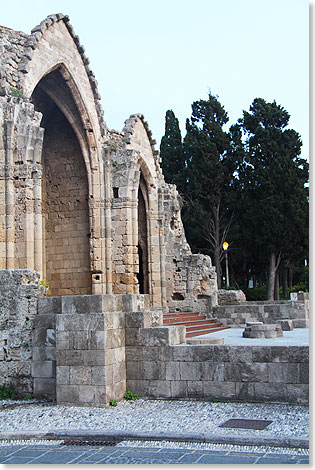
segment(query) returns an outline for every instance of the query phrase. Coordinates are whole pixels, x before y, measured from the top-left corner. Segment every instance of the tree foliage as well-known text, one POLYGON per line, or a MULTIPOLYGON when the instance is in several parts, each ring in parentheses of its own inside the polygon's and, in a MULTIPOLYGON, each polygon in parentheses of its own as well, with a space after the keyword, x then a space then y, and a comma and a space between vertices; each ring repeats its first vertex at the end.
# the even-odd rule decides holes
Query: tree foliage
POLYGON ((178 120, 172 110, 168 110, 166 113, 165 122, 165 134, 162 138, 160 148, 160 153, 162 161, 161 165, 166 182, 169 183, 176 184, 180 192, 183 188, 184 180, 185 162, 183 157, 182 140, 178 120))
POLYGON ((306 184, 308 180, 308 163, 300 157, 302 143, 299 134, 295 131, 287 128, 290 116, 288 112, 274 102, 268 103, 260 98, 256 98, 251 105, 249 112, 243 111, 243 118, 239 120, 245 139, 245 149, 244 158, 239 169, 239 177, 241 189, 242 228, 243 240, 250 249, 252 259, 258 264, 264 263, 269 265, 268 299, 273 300, 275 277, 281 261, 285 259, 294 259, 296 247, 298 245, 299 256, 306 255, 308 226, 308 202, 306 184))
POLYGON ((211 255, 218 274, 218 285, 221 285, 221 263, 223 256, 222 244, 225 239, 229 242, 230 277, 235 287, 248 288, 248 279, 253 276, 261 287, 268 281, 268 298, 273 300, 277 277, 281 271, 285 292, 292 281, 288 279, 288 272, 293 273, 302 269, 308 256, 308 163, 300 157, 302 143, 299 134, 288 126, 290 115, 286 110, 275 102, 269 103, 261 98, 256 98, 248 111, 244 111, 241 119, 227 130, 228 115, 216 96, 210 93, 208 99, 193 102, 191 118, 186 120, 186 135, 182 143, 178 122, 172 110, 166 112, 165 134, 161 142, 162 166, 166 181, 176 184, 184 202, 182 216, 187 238, 194 252, 201 252, 211 255))

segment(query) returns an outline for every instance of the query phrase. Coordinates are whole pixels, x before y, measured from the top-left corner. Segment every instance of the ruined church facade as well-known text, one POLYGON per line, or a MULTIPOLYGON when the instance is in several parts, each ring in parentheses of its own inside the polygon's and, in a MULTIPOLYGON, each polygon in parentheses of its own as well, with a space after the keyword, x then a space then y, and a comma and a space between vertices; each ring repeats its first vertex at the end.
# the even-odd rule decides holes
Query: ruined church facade
POLYGON ((82 46, 66 16, 58 14, 48 17, 28 35, 4 27, 0 28, 1 61, 0 66, 0 269, 34 269, 49 286, 50 296, 105 294, 148 294, 150 308, 165 310, 197 306, 202 311, 211 309, 217 302, 216 274, 209 257, 192 254, 186 240, 181 220, 179 199, 175 186, 166 184, 160 166, 160 156, 147 123, 141 114, 131 115, 121 132, 109 130, 104 120, 96 80, 82 46))
MULTIPOLYGON (((0 376, 5 384, 15 387, 20 393, 33 393, 56 399, 58 404, 105 406, 112 400, 121 400, 127 388, 142 397, 227 399, 305 403, 308 399, 308 347, 233 346, 220 344, 186 342, 186 327, 182 325, 163 325, 164 312, 194 310, 214 316, 219 314, 231 323, 245 322, 244 305, 217 307, 218 300, 227 297, 226 304, 239 292, 218 293, 215 269, 208 256, 192 253, 186 240, 180 214, 180 201, 175 186, 165 182, 160 165, 160 157, 148 125, 141 114, 131 115, 120 132, 109 129, 104 120, 96 81, 83 48, 66 15, 56 14, 48 17, 28 35, 0 26, 0 376), (49 296, 47 290, 42 284, 49 284, 49 296)), ((291 308, 305 317, 304 303, 291 308)), ((249 316, 254 314, 249 304, 249 316)), ((269 313, 263 312, 264 321, 269 313)))

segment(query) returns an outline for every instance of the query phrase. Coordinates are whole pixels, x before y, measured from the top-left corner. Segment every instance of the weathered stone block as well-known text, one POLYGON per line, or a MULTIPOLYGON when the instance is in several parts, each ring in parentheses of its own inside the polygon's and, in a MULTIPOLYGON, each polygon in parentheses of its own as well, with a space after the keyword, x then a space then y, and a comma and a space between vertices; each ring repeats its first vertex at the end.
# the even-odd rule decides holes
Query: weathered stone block
POLYGON ((90 336, 88 330, 84 331, 70 331, 69 333, 69 337, 70 349, 79 350, 84 350, 88 349, 90 336))
POLYGON ((166 380, 177 381, 181 380, 180 373, 180 367, 178 362, 168 362, 166 363, 165 364, 165 374, 166 380))
POLYGON ((273 361, 273 359, 272 348, 267 346, 255 346, 251 347, 252 352, 252 356, 253 362, 268 363, 273 361))
POLYGON ((173 354, 174 348, 177 348, 177 346, 162 346, 156 349, 158 349, 158 360, 165 362, 172 361, 173 359, 173 354))
POLYGON ((308 404, 309 402, 309 386, 306 384, 288 384, 287 387, 287 401, 299 404, 308 404))
POLYGON ((76 405, 79 401, 79 387, 76 385, 57 385, 56 389, 57 403, 70 403, 76 405))
POLYGON ((187 381, 175 381, 171 380, 171 397, 174 398, 185 398, 188 396, 187 381))
POLYGON ((196 380, 196 381, 205 379, 206 373, 206 367, 204 363, 187 362, 183 362, 179 364, 180 372, 180 379, 183 380, 196 380))
POLYGON ((70 366, 70 370, 69 375, 70 379, 70 384, 85 385, 91 385, 92 370, 90 366, 85 366, 81 365, 79 366, 70 366))
POLYGON ((104 351, 100 350, 88 350, 84 351, 80 351, 83 357, 83 361, 80 363, 82 364, 92 366, 101 366, 105 365, 105 356, 104 351))
MULTIPOLYGON (((111 398, 107 398, 106 390, 105 386, 98 386, 94 387, 94 403, 98 406, 105 406, 106 404, 106 400, 108 403, 111 398)), ((115 395, 119 401, 122 397, 117 395, 116 395, 115 395)))
POLYGON ((170 398, 171 396, 171 381, 161 380, 150 380, 148 383, 148 396, 154 398, 170 398))
POLYGON ((309 347, 307 346, 291 346, 288 350, 289 362, 309 363, 309 347))
POLYGON ((62 313, 66 315, 80 314, 101 313, 103 312, 103 296, 99 295, 80 295, 76 296, 62 296, 62 313))
POLYGON ((84 355, 85 351, 76 350, 78 351, 70 350, 66 350, 64 355, 64 351, 58 352, 57 350, 56 355, 57 366, 58 365, 80 365, 84 364, 84 355))
POLYGON ((54 346, 46 346, 45 349, 45 359, 47 360, 56 361, 56 347, 54 346))
POLYGON ((53 329, 54 331, 56 324, 56 315, 47 313, 48 314, 43 315, 41 314, 36 316, 34 320, 34 325, 36 329, 42 329, 40 328, 47 329, 53 329))
MULTIPOLYGON (((180 345, 176 346, 172 346, 171 350, 173 354, 172 353, 174 362, 175 361, 184 362, 190 362, 194 360, 194 347, 192 346, 183 345, 180 345)), ((168 349, 164 348, 165 352, 166 351, 168 349)))
POLYGON ((38 346, 40 347, 35 346, 32 348, 33 356, 32 354, 33 361, 45 361, 46 359, 46 350, 45 346, 38 346))
POLYGON ((165 363, 161 362, 151 361, 144 361, 141 363, 139 363, 139 373, 141 378, 148 380, 165 380, 165 363))
POLYGON ((57 366, 56 371, 56 381, 58 385, 68 385, 70 382, 70 367, 68 366, 57 366))
POLYGON ((269 363, 268 366, 268 382, 279 383, 295 384, 300 382, 300 373, 299 364, 295 363, 269 363))
POLYGON ((146 361, 160 361, 159 355, 160 349, 159 347, 143 347, 143 360, 146 361))
POLYGON ((293 326, 293 321, 288 319, 281 319, 283 320, 278 320, 278 324, 279 323, 282 330, 283 331, 292 331, 294 329, 293 326))
POLYGON ((146 380, 129 380, 129 378, 126 382, 126 390, 130 390, 134 393, 138 394, 140 398, 141 397, 149 397, 149 387, 150 381, 146 380))
POLYGON ((115 329, 111 330, 107 330, 106 334, 107 336, 106 344, 106 348, 117 348, 124 347, 125 345, 125 329, 115 329))
POLYGON ((300 379, 299 383, 304 384, 308 384, 309 382, 309 364, 307 363, 301 363, 299 364, 300 374, 300 379))
POLYGON ((126 324, 126 328, 148 328, 152 327, 151 322, 151 316, 150 312, 135 312, 129 311, 131 312, 126 312, 125 317, 126 324))
POLYGON ((224 381, 224 371, 225 363, 220 363, 216 364, 212 362, 208 362, 206 363, 205 364, 205 380, 209 380, 215 382, 215 381, 219 382, 224 381))
POLYGON ((100 331, 89 331, 88 349, 97 349, 101 350, 105 349, 106 343, 107 333, 108 332, 99 330, 100 331))
POLYGON ((241 382, 236 382, 236 399, 246 401, 246 400, 251 401, 255 399, 255 392, 254 385, 253 383, 241 382))
POLYGON ((35 378, 34 381, 34 389, 33 387, 34 394, 43 395, 41 394, 47 395, 51 395, 49 396, 55 397, 56 393, 56 379, 54 378, 35 378))
POLYGON ((126 346, 125 351, 126 362, 127 361, 141 361, 143 358, 143 352, 144 348, 140 346, 126 346))
POLYGON ((253 358, 252 349, 251 347, 243 346, 231 346, 230 349, 230 358, 232 362, 236 362, 241 363, 246 362, 244 363, 249 363, 253 362, 253 358))
POLYGON ((273 346, 271 349, 272 358, 272 362, 291 362, 289 358, 290 350, 291 347, 287 346, 273 346))
POLYGON ((37 309, 38 315, 61 314, 62 312, 62 301, 61 297, 42 297, 38 299, 37 305, 37 309))
POLYGON ((105 371, 105 367, 103 366, 92 366, 91 369, 91 384, 94 385, 105 385, 106 381, 105 371))
POLYGON ((126 381, 126 366, 125 362, 120 362, 113 366, 113 383, 115 384, 119 382, 126 381))
POLYGON ((55 377, 55 363, 52 361, 33 361, 32 364, 32 377, 40 377, 38 378, 47 377, 45 378, 51 377, 55 377))
POLYGON ((61 331, 57 330, 56 333, 56 347, 58 350, 62 350, 69 349, 70 347, 70 339, 69 341, 70 336, 70 332, 68 331, 61 331))
POLYGON ((127 328, 125 331, 125 345, 128 346, 133 346, 137 344, 139 344, 140 330, 137 328, 127 328))
POLYGON ((162 327, 159 327, 155 328, 139 329, 139 344, 145 346, 150 346, 169 345, 169 333, 168 328, 162 327))
POLYGON ((272 400, 279 401, 287 401, 287 385, 282 383, 266 383, 258 382, 254 384, 255 394, 255 399, 261 401, 268 401, 272 400))
POLYGON ((93 403, 95 399, 95 388, 94 386, 86 385, 79 385, 78 388, 79 393, 78 402, 83 403, 93 403))
POLYGON ((232 399, 235 398, 236 392, 236 386, 235 382, 217 382, 205 381, 203 382, 204 390, 204 397, 207 398, 232 399))
POLYGON ((203 383, 203 381, 189 381, 188 379, 187 384, 187 393, 189 397, 194 398, 199 398, 204 396, 203 383))

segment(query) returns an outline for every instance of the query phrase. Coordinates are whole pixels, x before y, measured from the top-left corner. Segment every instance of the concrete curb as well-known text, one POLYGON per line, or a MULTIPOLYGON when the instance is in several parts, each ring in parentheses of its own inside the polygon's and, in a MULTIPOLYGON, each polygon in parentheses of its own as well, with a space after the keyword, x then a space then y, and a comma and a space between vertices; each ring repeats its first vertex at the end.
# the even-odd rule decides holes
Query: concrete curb
POLYGON ((140 440, 152 440, 157 441, 164 440, 178 442, 192 442, 222 444, 240 445, 245 446, 265 446, 276 447, 299 448, 309 448, 309 440, 305 438, 288 437, 284 438, 261 437, 245 436, 232 436, 216 434, 196 433, 192 433, 160 432, 156 431, 150 432, 137 432, 90 430, 72 431, 74 430, 56 430, 47 432, 37 431, 0 432, 0 440, 28 440, 32 439, 45 440, 61 440, 65 439, 70 440, 103 441, 140 440))

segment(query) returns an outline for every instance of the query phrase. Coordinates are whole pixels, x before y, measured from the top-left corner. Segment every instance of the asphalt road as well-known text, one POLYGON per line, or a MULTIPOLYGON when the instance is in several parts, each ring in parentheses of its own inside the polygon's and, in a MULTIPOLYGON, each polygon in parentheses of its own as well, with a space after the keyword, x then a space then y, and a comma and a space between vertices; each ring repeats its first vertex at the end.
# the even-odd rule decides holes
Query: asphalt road
POLYGON ((124 447, 106 446, 72 446, 56 445, 52 446, 48 445, 10 445, 0 448, 0 464, 52 464, 56 465, 61 464, 116 464, 308 464, 309 460, 308 456, 302 455, 296 455, 265 453, 247 453, 204 450, 157 448, 124 447))

